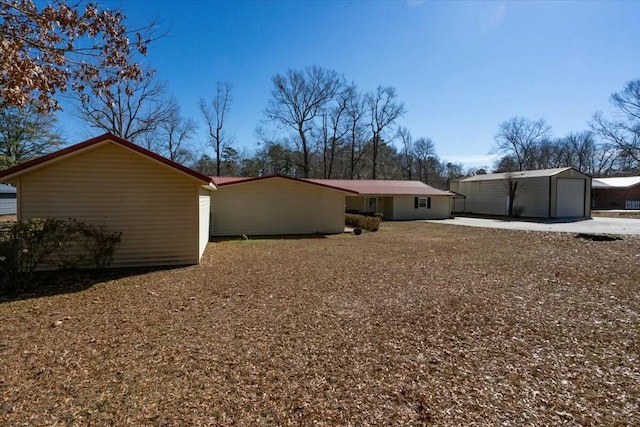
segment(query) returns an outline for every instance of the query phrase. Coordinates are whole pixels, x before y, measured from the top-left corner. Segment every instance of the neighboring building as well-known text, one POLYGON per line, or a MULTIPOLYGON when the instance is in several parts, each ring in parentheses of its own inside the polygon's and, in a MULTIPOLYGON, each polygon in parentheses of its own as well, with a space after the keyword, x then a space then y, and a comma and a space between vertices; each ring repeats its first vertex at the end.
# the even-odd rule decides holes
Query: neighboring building
POLYGON ((640 176, 635 176, 631 177, 595 178, 592 181, 593 209, 640 209, 640 176))
POLYGON ((211 236, 305 234, 331 234, 344 232, 345 223, 344 212, 345 194, 350 194, 349 190, 330 185, 312 182, 281 175, 272 175, 255 178, 223 177, 211 177, 219 189, 212 194, 211 212, 211 236))
POLYGON ((112 266, 181 265, 198 264, 209 240, 210 191, 215 189, 209 177, 205 176, 113 135, 107 134, 98 137, 0 172, 0 181, 16 184, 18 204, 17 215, 19 221, 37 217, 65 219, 73 218, 82 222, 99 225, 104 224, 108 230, 122 232, 122 242, 115 254, 112 266))
POLYGON ((591 177, 571 167, 563 168, 478 175, 451 182, 451 191, 459 195, 455 203, 455 212, 460 212, 489 215, 507 215, 509 203, 508 183, 511 179, 518 182, 513 211, 524 217, 545 218, 566 218, 589 217, 591 213, 590 206, 591 177))
POLYGON ((8 185, 0 184, 0 215, 15 215, 17 211, 16 198, 16 188, 8 185))
POLYGON ((451 192, 436 189, 419 181, 379 180, 350 180, 328 179, 308 179, 308 181, 346 189, 355 194, 347 194, 345 202, 347 212, 371 213, 379 213, 387 220, 401 220, 440 219, 449 218, 451 214, 451 201, 454 196, 451 192))

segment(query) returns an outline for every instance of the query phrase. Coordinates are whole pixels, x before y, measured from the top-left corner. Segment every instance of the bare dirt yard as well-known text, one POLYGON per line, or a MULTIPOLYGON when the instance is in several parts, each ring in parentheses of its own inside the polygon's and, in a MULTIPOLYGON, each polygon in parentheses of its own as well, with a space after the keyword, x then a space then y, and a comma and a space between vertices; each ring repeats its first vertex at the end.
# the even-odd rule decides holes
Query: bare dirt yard
POLYGON ((381 232, 305 239, 229 241, 210 244, 201 266, 153 271, 114 271, 101 275, 78 275, 71 291, 61 292, 54 277, 50 288, 36 295, 0 302, 0 425, 117 425, 179 426, 258 425, 640 425, 640 237, 598 242, 568 234, 473 228, 417 223, 384 223, 381 232))

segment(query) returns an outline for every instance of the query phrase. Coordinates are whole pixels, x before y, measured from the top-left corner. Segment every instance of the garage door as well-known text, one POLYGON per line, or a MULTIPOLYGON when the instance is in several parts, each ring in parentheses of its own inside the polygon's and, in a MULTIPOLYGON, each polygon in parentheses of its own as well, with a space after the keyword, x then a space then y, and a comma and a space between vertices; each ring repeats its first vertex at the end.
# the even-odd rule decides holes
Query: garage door
POLYGON ((561 218, 574 217, 580 217, 584 216, 585 198, 585 179, 573 179, 559 178, 557 181, 557 205, 556 216, 561 218))

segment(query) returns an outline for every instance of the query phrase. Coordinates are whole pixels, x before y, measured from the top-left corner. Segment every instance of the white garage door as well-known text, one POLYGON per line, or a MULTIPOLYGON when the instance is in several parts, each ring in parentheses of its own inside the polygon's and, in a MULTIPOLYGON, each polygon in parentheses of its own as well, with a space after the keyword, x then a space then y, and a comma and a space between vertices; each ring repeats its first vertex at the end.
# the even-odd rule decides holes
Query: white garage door
POLYGON ((557 181, 557 208, 556 217, 580 217, 584 216, 585 196, 585 179, 573 179, 559 178, 557 181))

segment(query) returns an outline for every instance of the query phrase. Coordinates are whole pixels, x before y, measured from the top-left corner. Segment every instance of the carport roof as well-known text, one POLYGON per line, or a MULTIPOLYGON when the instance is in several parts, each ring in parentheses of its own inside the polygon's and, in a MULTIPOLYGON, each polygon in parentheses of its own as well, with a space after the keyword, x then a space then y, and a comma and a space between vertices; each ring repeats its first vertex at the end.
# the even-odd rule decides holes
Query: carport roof
POLYGON ((572 169, 582 174, 583 173, 572 167, 566 167, 562 168, 557 168, 534 170, 497 173, 477 175, 458 180, 458 182, 486 181, 493 180, 502 180, 509 177, 514 178, 550 177, 568 170, 572 169))
POLYGON ((628 188, 633 187, 640 184, 640 176, 634 176, 630 177, 625 177, 603 178, 594 178, 592 181, 592 188, 597 189, 605 189, 628 188))

